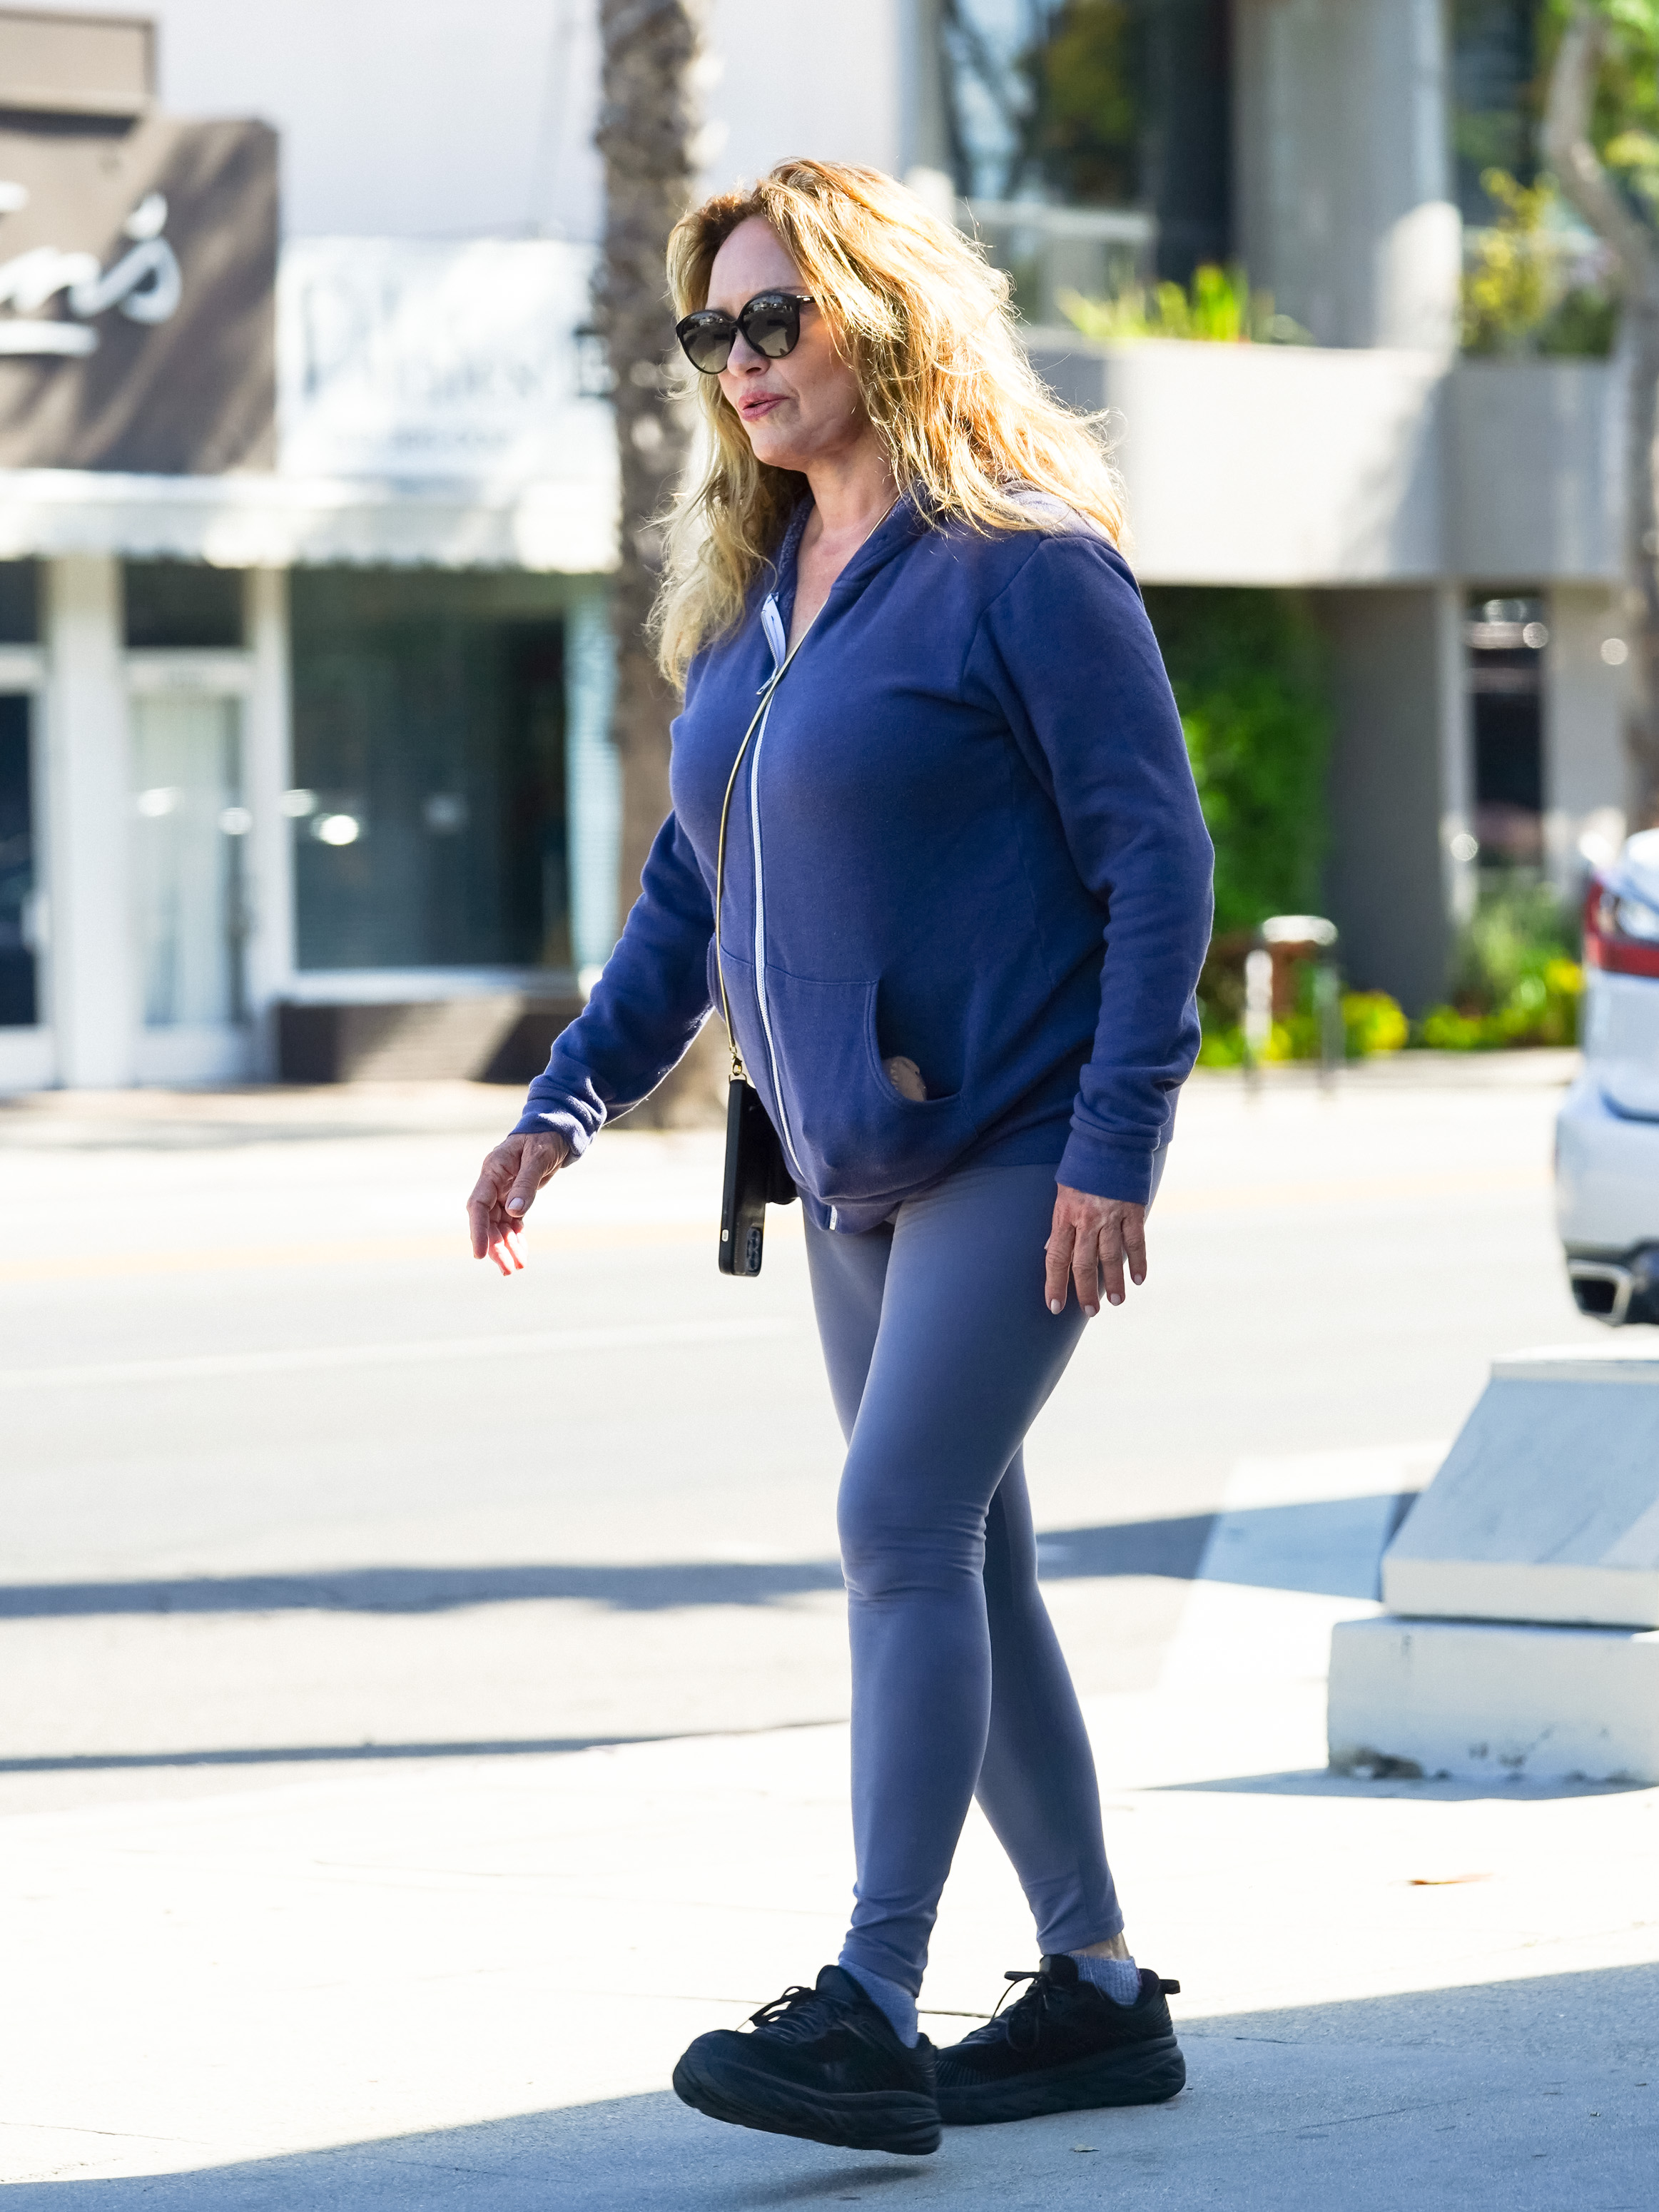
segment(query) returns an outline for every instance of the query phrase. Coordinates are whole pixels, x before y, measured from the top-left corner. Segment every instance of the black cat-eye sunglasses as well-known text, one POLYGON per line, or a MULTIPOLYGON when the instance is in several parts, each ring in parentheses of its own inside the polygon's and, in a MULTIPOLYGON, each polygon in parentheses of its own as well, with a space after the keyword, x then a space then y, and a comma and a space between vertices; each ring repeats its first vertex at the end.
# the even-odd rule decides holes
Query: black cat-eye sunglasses
POLYGON ((783 290, 767 290, 755 295, 733 316, 708 307, 687 316, 676 325, 676 334, 687 357, 698 372, 714 376, 726 368, 736 337, 740 332, 751 349, 770 360, 781 359, 793 350, 799 339, 801 307, 814 304, 811 296, 783 290))

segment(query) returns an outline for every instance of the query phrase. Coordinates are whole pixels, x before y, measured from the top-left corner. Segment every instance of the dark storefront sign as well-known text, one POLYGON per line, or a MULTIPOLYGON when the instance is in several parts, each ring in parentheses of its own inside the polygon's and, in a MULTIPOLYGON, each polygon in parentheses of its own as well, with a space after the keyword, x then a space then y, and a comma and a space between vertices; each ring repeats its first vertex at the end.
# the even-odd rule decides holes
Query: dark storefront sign
POLYGON ((258 121, 187 123, 146 113, 126 117, 15 108, 0 72, 0 465, 194 474, 272 466, 275 457, 275 293, 277 243, 276 134, 258 121))

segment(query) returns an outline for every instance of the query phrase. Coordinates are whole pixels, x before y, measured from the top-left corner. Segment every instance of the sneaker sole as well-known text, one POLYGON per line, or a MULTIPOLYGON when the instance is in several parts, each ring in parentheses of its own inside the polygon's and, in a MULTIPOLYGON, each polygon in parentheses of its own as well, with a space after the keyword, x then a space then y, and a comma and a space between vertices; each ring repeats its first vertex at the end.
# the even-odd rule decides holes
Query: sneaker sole
POLYGON ((939 2085, 938 2097, 940 2118, 947 2127, 997 2124, 1065 2112, 1164 2102, 1177 2094, 1186 2083, 1186 2065, 1176 2039, 1172 2036, 1073 2061, 1041 2072, 971 2087, 939 2085))
POLYGON ((940 2115, 933 2100, 917 2092, 817 2096, 769 2075, 723 2067, 718 2075, 683 2057, 674 2070, 672 2087, 683 2102, 718 2121, 852 2149, 879 2150, 902 2155, 923 2156, 937 2151, 941 2140, 940 2115))

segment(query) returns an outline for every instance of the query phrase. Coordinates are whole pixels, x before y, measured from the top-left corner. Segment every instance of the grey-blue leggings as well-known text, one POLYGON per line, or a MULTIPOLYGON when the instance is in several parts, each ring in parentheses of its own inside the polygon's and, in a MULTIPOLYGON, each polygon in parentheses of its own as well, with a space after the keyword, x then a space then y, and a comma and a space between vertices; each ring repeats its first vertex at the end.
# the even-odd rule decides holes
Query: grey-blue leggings
POLYGON ((842 1962, 919 1993, 937 1906, 971 1799, 975 1796, 1021 1879, 1044 1954, 1079 1949, 1118 1933, 1123 1921, 1106 1859, 1094 1759, 1067 1669, 1037 1585, 1036 1541, 1022 1457, 1023 1438, 1064 1370, 1085 1324, 1073 1295, 1060 1317, 1043 1301, 1044 1250, 1056 1193, 1052 1167, 969 1168, 900 1207, 890 1223, 861 1236, 806 1228, 812 1293, 836 1407, 848 1446, 837 1507, 853 1661, 852 1794, 856 1864, 855 1908, 842 1962))

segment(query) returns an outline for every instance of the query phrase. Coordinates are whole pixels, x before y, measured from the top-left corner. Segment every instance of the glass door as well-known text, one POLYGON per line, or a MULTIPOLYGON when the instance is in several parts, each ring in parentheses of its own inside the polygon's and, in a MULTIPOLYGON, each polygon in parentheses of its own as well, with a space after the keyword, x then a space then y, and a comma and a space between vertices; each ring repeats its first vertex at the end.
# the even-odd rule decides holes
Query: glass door
POLYGON ((244 851, 252 817, 244 802, 240 702, 234 696, 163 690, 136 694, 131 701, 136 844, 135 863, 142 1017, 147 1030, 230 1030, 246 1022, 244 947, 247 930, 244 851))

